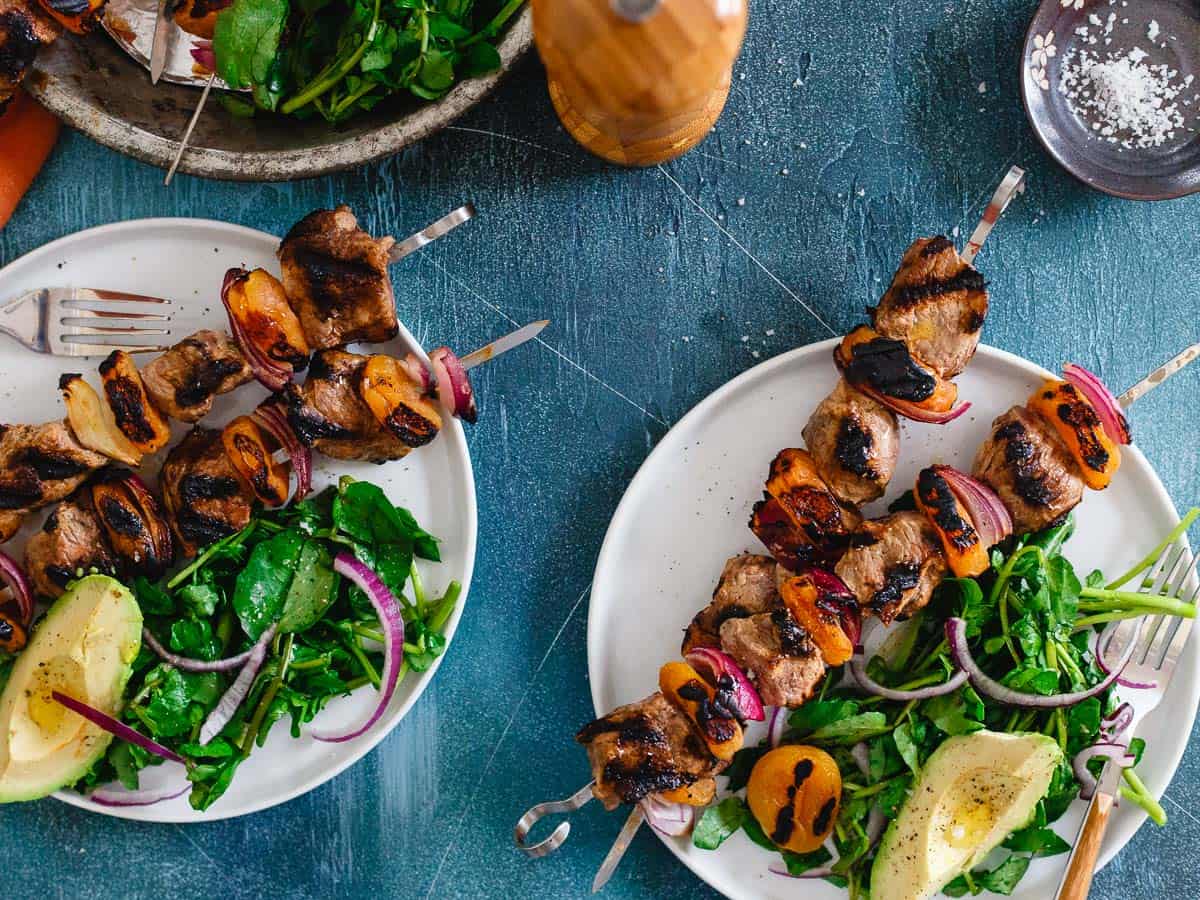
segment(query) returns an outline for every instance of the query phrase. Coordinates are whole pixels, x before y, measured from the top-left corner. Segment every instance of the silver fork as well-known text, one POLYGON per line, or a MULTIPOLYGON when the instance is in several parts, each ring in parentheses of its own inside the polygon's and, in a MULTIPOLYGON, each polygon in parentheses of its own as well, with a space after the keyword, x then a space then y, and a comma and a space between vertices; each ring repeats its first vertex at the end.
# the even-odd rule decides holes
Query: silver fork
POLYGON ((116 291, 81 288, 42 288, 25 293, 0 305, 0 331, 14 338, 34 352, 59 356, 103 356, 119 347, 133 353, 163 351, 167 345, 140 343, 143 338, 169 335, 170 314, 148 313, 132 308, 129 304, 171 305, 171 300, 116 291), (163 327, 148 327, 138 323, 161 323, 163 327))
MULTIPOLYGON (((1114 632, 1107 650, 1112 658, 1120 658, 1131 641, 1135 642, 1131 657, 1122 674, 1122 679, 1150 686, 1138 690, 1134 715, 1125 734, 1131 737, 1143 718, 1162 702, 1190 633, 1193 620, 1169 615, 1158 615, 1126 620, 1114 632)), ((1105 765, 1072 851, 1056 896, 1058 900, 1086 900, 1099 851, 1125 770, 1111 760, 1105 765)), ((1138 591, 1163 595, 1194 604, 1200 596, 1200 584, 1194 578, 1196 557, 1186 545, 1186 534, 1180 541, 1167 546, 1142 580, 1138 591)))

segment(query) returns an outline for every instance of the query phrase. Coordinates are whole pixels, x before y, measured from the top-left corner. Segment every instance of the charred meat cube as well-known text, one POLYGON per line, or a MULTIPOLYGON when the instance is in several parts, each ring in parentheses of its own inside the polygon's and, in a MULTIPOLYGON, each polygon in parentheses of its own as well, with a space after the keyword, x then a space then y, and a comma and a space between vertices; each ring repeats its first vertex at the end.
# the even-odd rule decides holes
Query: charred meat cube
POLYGON ((55 599, 64 592, 69 582, 93 571, 115 576, 116 571, 104 532, 98 519, 90 507, 79 501, 65 501, 57 506, 48 516, 41 531, 30 538, 25 551, 25 568, 38 595, 55 599))
POLYGON ((595 782, 594 793, 610 811, 621 803, 634 803, 651 794, 676 789, 712 776, 724 769, 724 764, 711 755, 702 737, 686 714, 670 703, 659 691, 642 700, 622 707, 582 727, 575 739, 586 747, 595 782))
POLYGON ((190 557, 221 538, 239 531, 249 523, 254 499, 253 493, 241 480, 225 452, 220 431, 196 426, 168 454, 160 474, 160 485, 166 510, 183 556, 190 557))
POLYGON ((785 607, 777 605, 769 612, 764 612, 745 618, 729 618, 720 627, 721 648, 754 678, 757 689, 764 704, 788 707, 800 706, 814 695, 825 674, 826 668, 820 651, 806 630, 798 624, 785 607))
POLYGON ((22 515, 33 509, 64 498, 74 491, 95 471, 107 463, 106 457, 85 448, 77 440, 64 422, 52 422, 39 425, 22 425, 0 426, 0 510, 22 515))
POLYGON ((141 372, 143 383, 152 401, 162 413, 176 420, 191 423, 198 421, 211 411, 214 397, 229 392, 252 379, 252 372, 238 347, 226 333, 202 329, 186 338, 147 365, 141 372))
POLYGON ((411 448, 382 427, 360 394, 360 381, 368 357, 334 350, 325 350, 314 355, 304 385, 289 384, 284 393, 289 422, 300 440, 327 456, 340 459, 364 460, 379 463, 402 458, 411 448))
POLYGON ((283 239, 278 252, 285 291, 300 320, 311 348, 315 350, 337 347, 353 342, 380 342, 389 340, 398 334, 398 324, 388 266, 388 253, 394 242, 390 237, 375 239, 360 228, 356 218, 347 206, 342 205, 333 210, 317 210, 299 221, 283 239))
POLYGON ((720 647, 720 626, 729 618, 743 618, 770 610, 779 598, 778 581, 778 566, 773 559, 762 555, 742 554, 731 558, 726 562, 711 602, 696 615, 686 631, 681 650, 684 655, 696 646, 720 647))
POLYGON ((1054 427, 1025 407, 1016 406, 993 421, 991 433, 978 450, 973 465, 973 475, 995 491, 1011 514, 1015 533, 1021 535, 1041 530, 1057 522, 1082 500, 1084 485, 1083 477, 1074 458, 1054 427))
POLYGON ((917 239, 907 250, 888 290, 872 313, 875 328, 883 335, 905 342, 913 354, 929 365, 943 378, 952 378, 965 368, 975 353, 988 309, 988 297, 984 277, 962 258, 952 242, 944 236, 917 239))
POLYGON ((877 499, 883 495, 894 473, 900 445, 898 420, 891 410, 857 390, 841 379, 835 389, 816 409, 802 432, 802 436, 824 482, 842 503, 857 506, 877 499))
POLYGON ((8 105, 18 87, 32 65, 40 49, 56 40, 61 33, 62 27, 40 9, 34 0, 0 0, 0 114, 8 105))
POLYGON ((19 530, 27 513, 19 511, 0 511, 0 543, 7 541, 19 530))
POLYGON ((836 567, 835 572, 856 596, 864 615, 875 614, 886 625, 897 618, 910 616, 928 603, 934 589, 944 577, 947 567, 937 533, 923 514, 915 511, 903 511, 878 519, 866 521, 852 539, 851 546, 836 567))

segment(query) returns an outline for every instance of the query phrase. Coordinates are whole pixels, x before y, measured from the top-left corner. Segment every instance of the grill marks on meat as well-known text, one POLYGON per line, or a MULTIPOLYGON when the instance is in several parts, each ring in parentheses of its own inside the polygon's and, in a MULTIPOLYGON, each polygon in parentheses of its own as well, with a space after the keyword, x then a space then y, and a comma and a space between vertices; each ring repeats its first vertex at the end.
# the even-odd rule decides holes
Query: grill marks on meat
POLYGON ((784 607, 777 605, 772 610, 743 618, 732 618, 725 621, 720 628, 721 648, 754 678, 757 689, 764 703, 769 705, 791 707, 800 706, 814 695, 825 674, 826 668, 819 651, 804 628, 800 626, 784 607))
POLYGON ((852 540, 852 545, 835 568, 836 573, 854 593, 863 609, 876 615, 887 625, 897 618, 908 616, 925 606, 947 570, 937 534, 922 514, 914 511, 903 511, 880 519, 867 521, 852 540))
POLYGON ((7 540, 19 528, 22 518, 31 510, 62 499, 74 492, 93 472, 106 464, 107 458, 80 445, 66 424, 60 421, 41 424, 0 426, 0 512, 0 540, 7 540))
POLYGON ((979 449, 974 461, 973 475, 993 488, 1010 512, 1016 533, 1021 534, 1041 530, 1057 522, 1083 499, 1084 482, 1078 466, 1067 447, 1051 425, 1025 407, 1015 406, 992 422, 992 433, 979 449))
POLYGON ((688 785, 719 773, 725 765, 710 754, 704 741, 687 715, 672 705, 661 693, 657 692, 643 700, 621 707, 583 727, 576 735, 576 741, 586 746, 595 781, 594 793, 610 811, 621 803, 634 803, 651 794, 688 785))
POLYGON ((4 111, 19 85, 32 65, 40 49, 56 40, 61 33, 61 27, 51 18, 38 9, 35 0, 0 0, 0 114, 4 111))
POLYGON ((335 350, 325 350, 314 355, 305 383, 301 386, 289 384, 283 395, 287 404, 289 421, 299 438, 325 455, 340 459, 364 460, 379 463, 402 458, 412 449, 383 428, 360 397, 359 386, 367 357, 335 350))
POLYGON ((961 258, 952 242, 943 236, 916 240, 906 252, 888 290, 871 314, 875 327, 882 335, 905 342, 914 355, 930 366, 943 378, 951 378, 963 370, 975 353, 988 309, 988 298, 984 277, 961 258))
POLYGON ((388 267, 388 253, 394 243, 390 237, 376 239, 361 229, 349 207, 342 205, 333 210, 317 210, 299 221, 283 239, 278 252, 286 294, 298 316, 310 345, 314 350, 330 348, 357 341, 380 342, 393 338, 399 331, 388 267))
POLYGON ((183 422, 194 423, 210 413, 215 396, 229 392, 252 379, 251 369, 230 336, 222 332, 201 330, 186 338, 148 364, 141 372, 143 383, 153 403, 165 415, 183 422))
POLYGON ((851 386, 843 378, 834 390, 816 409, 803 430, 802 435, 824 481, 841 503, 858 506, 882 497, 894 473, 900 445, 898 420, 893 412, 851 386))
POLYGON ((681 650, 684 655, 696 646, 720 647, 720 627, 730 618, 743 618, 769 611, 779 600, 778 567, 774 559, 761 555, 743 554, 731 558, 726 562, 711 602, 696 615, 686 631, 681 650))
POLYGON ((100 522, 91 508, 77 499, 60 503, 48 516, 41 530, 30 539, 25 549, 25 568, 38 595, 55 599, 64 592, 69 582, 92 571, 112 575, 117 574, 113 558, 100 522))
POLYGON ((197 426, 168 454, 159 477, 164 501, 171 524, 184 556, 194 556, 198 550, 245 527, 249 523, 254 498, 252 492, 241 481, 224 451, 219 431, 197 426))

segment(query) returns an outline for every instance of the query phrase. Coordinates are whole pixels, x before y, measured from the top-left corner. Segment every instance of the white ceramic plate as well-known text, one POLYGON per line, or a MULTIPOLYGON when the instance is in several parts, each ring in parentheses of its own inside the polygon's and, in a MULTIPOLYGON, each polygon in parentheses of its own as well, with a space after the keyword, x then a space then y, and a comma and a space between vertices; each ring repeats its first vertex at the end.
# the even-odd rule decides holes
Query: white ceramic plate
MULTIPOLYGON (((78 286, 114 289, 174 300, 173 341, 202 327, 228 329, 218 290, 224 273, 231 266, 263 267, 278 274, 275 236, 234 225, 198 219, 146 219, 94 228, 60 239, 22 257, 0 271, 0 298, 6 299, 35 287, 78 286)), ((440 593, 455 578, 463 584, 463 599, 445 627, 448 642, 456 630, 471 580, 476 544, 477 519, 473 472, 461 423, 451 419, 436 441, 403 460, 381 466, 332 460, 315 453, 314 487, 320 489, 345 474, 379 484, 394 502, 408 507, 426 529, 441 539, 442 564, 424 563, 422 570, 430 591, 440 593)), ((256 750, 239 770, 228 792, 205 813, 193 812, 185 797, 151 806, 117 809, 98 806, 67 790, 54 796, 73 805, 122 818, 169 822, 209 821, 255 812, 292 799, 337 775, 377 745, 412 707, 436 672, 436 663, 426 673, 406 676, 384 716, 361 738, 342 744, 317 742, 306 735, 293 741, 285 721, 274 728, 265 746, 256 750)), ((60 372, 82 372, 96 386, 98 358, 61 358, 34 354, 0 335, 0 417, 6 422, 41 422, 65 415, 56 387, 60 372)), ((364 688, 350 697, 335 700, 315 720, 324 730, 363 721, 374 706, 377 694, 364 688)), ((256 405, 267 392, 253 382, 219 399, 205 424, 218 425, 256 405)), ((422 350, 404 327, 394 343, 376 346, 393 353, 422 350)), ((20 558, 26 533, 40 524, 45 514, 39 514, 3 549, 20 558)), ((148 770, 142 785, 154 788, 161 771, 148 770)), ((157 473, 156 459, 143 464, 143 472, 157 473)), ((176 422, 176 439, 186 430, 176 422)))
MULTIPOLYGON (((742 551, 764 552, 746 525, 774 455, 784 447, 801 446, 801 431, 813 409, 836 384, 830 340, 783 354, 741 375, 706 398, 669 432, 638 471, 613 518, 596 567, 589 612, 588 655, 593 702, 598 715, 649 694, 661 662, 678 657, 683 628, 710 598, 726 558, 742 551)), ((960 395, 974 405, 963 417, 943 428, 904 422, 901 460, 887 498, 870 509, 877 510, 911 486, 919 469, 937 461, 967 469, 993 418, 1027 397, 1047 374, 1041 367, 999 350, 982 346, 971 366, 959 379, 960 395)), ((1115 574, 1134 562, 1179 521, 1159 478, 1138 450, 1123 450, 1122 471, 1107 492, 1089 492, 1077 513, 1078 528, 1065 550, 1082 573, 1096 567, 1115 574)), ((845 892, 823 881, 797 881, 768 873, 768 865, 778 859, 738 833, 715 851, 696 850, 687 838, 663 838, 668 848, 702 879, 730 898, 792 898, 844 900, 845 892)), ((1165 789, 1181 759, 1197 708, 1200 675, 1194 640, 1188 647, 1165 702, 1139 729, 1149 744, 1139 771, 1157 797, 1165 789)), ((1052 897, 1066 857, 1035 861, 1014 896, 1026 898, 1052 897)), ((1146 816, 1128 803, 1115 813, 1100 858, 1106 863, 1127 843, 1146 816)), ((1077 831, 1084 805, 1079 801, 1055 828, 1070 840, 1077 831)))

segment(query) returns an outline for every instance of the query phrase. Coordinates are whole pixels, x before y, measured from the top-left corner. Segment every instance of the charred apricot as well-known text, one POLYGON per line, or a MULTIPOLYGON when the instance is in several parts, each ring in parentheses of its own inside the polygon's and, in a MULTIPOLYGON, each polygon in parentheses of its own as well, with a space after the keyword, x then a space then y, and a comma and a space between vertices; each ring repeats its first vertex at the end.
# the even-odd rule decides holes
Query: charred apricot
POLYGON ((816 747, 800 745, 785 745, 768 752, 755 764, 748 783, 747 802, 759 825, 772 842, 783 849, 799 853, 812 852, 822 845, 829 835, 838 817, 843 784, 837 764, 829 754, 816 747))
POLYGON ((853 654, 853 644, 843 627, 839 610, 830 604, 822 602, 822 593, 811 577, 807 575, 801 575, 785 580, 780 588, 783 602, 794 619, 807 631, 819 650, 827 666, 839 666, 847 662, 853 654))
POLYGON ((913 496, 918 510, 924 514, 940 538, 948 564, 957 577, 975 577, 987 571, 991 565, 988 553, 966 509, 957 498, 947 481, 932 466, 919 472, 913 496))
POLYGON ((1029 398, 1028 407, 1049 422, 1067 446, 1080 468, 1085 484, 1096 491, 1107 487, 1120 465, 1120 450, 1105 430, 1095 410, 1075 386, 1065 381, 1053 379, 1047 381, 1029 398))
POLYGON ((702 735, 711 754, 721 760, 730 760, 742 746, 743 736, 731 698, 726 699, 711 686, 689 665, 683 662, 669 662, 660 669, 659 685, 663 695, 685 713, 695 724, 702 735))

